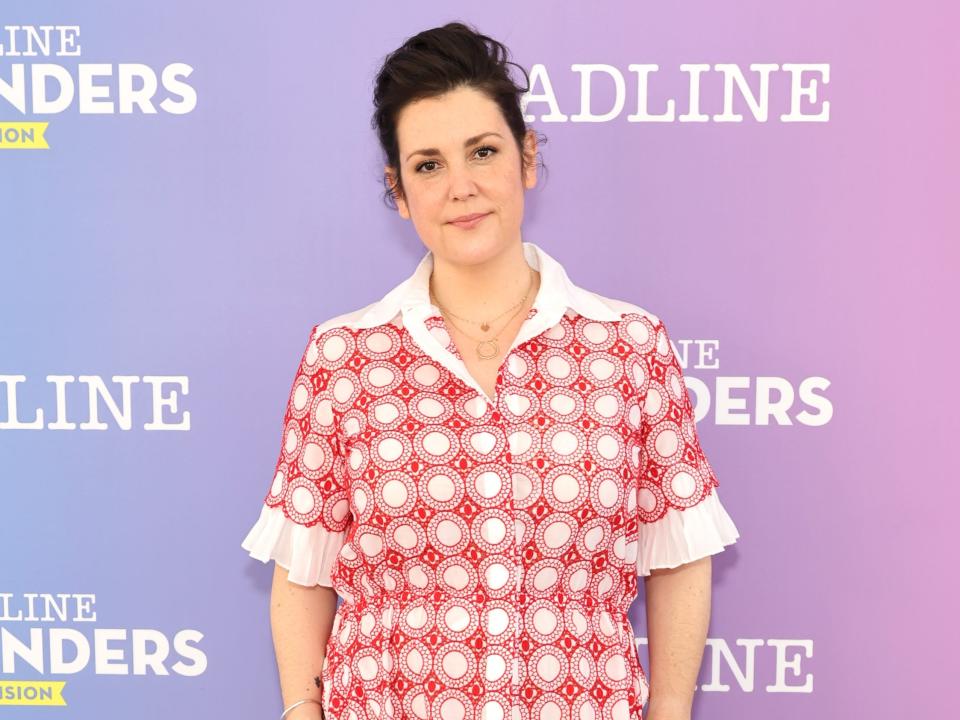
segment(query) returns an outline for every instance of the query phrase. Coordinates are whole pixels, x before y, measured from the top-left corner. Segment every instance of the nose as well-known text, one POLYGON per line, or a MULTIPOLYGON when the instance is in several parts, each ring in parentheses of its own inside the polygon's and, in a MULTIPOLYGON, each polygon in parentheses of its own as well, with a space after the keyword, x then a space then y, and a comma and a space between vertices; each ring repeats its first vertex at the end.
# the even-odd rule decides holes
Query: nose
POLYGON ((449 188, 449 195, 450 199, 462 200, 476 195, 477 191, 477 186, 470 169, 469 165, 457 165, 450 168, 448 175, 450 185, 449 188))

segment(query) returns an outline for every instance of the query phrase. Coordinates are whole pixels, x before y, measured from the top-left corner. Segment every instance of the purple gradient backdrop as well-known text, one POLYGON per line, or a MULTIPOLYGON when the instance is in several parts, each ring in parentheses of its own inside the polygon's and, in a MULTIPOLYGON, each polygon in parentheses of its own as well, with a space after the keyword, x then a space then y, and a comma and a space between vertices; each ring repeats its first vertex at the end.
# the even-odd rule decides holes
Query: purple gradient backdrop
MULTIPOLYGON (((629 77, 629 63, 657 62, 649 108, 658 114, 669 96, 686 112, 684 63, 829 62, 829 123, 779 123, 788 81, 774 73, 770 122, 758 124, 741 101, 742 123, 627 123, 634 93, 619 118, 609 123, 532 123, 550 141, 541 149, 549 172, 528 198, 524 235, 562 261, 577 284, 642 305, 666 319, 673 339, 719 339, 719 370, 686 369, 712 389, 720 376, 783 376, 796 388, 807 376, 827 377, 834 419, 823 427, 718 425, 710 411, 698 428, 742 539, 714 560, 714 605, 709 637, 727 642, 742 665, 737 639, 812 639, 815 651, 800 667, 814 676, 812 693, 774 693, 774 648, 759 647, 753 689, 742 689, 724 662, 719 677, 731 690, 698 693, 693 717, 938 717, 947 711, 958 625, 952 607, 956 502, 952 448, 958 431, 954 397, 933 387, 934 357, 955 357, 958 147, 952 127, 960 106, 954 77, 956 6, 928 1, 903 8, 821 2, 654 5, 495 2, 457 12, 439 1, 391 7, 167 2, 162 8, 117 2, 85 5, 7 1, 0 12, 0 24, 80 24, 83 62, 189 63, 199 105, 191 115, 79 115, 74 109, 49 119, 48 152, 0 152, 0 373, 28 376, 18 389, 21 421, 55 413, 50 375, 189 375, 191 432, 144 432, 151 408, 148 388, 135 384, 133 431, 0 431, 0 471, 5 497, 1 592, 95 592, 99 627, 199 629, 209 666, 201 677, 65 676, 68 707, 48 712, 71 718, 275 717, 281 708, 267 612, 271 571, 239 548, 270 480, 287 392, 309 328, 322 319, 369 303, 409 273, 424 251, 412 227, 381 204, 380 152, 369 124, 372 78, 382 56, 419 30, 459 18, 505 42, 523 67, 544 63, 565 114, 581 110, 575 63, 609 63, 629 77)), ((87 420, 85 395, 75 386, 68 391, 70 421, 87 420)), ((610 100, 603 77, 595 82, 594 110, 603 111, 610 100)), ((642 598, 631 615, 639 636, 646 636, 642 598)), ((704 88, 703 111, 719 112, 716 90, 704 88)), ((35 717, 30 709, 3 708, 5 718, 35 717)), ((0 100, 0 121, 22 119, 0 100)), ((0 57, 0 77, 9 78, 10 59, 0 57)), ((700 681, 711 678, 708 647, 700 681)), ((37 677, 21 671, 0 680, 37 677)))

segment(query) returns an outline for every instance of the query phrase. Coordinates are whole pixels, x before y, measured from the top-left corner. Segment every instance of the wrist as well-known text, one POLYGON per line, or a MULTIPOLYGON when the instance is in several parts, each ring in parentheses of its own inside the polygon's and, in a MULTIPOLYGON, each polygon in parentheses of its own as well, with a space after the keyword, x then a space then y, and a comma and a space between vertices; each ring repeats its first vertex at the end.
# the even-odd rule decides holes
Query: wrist
POLYGON ((318 706, 313 705, 311 710, 304 707, 298 707, 283 720, 323 720, 323 715, 318 706), (299 712, 302 708, 303 712, 299 712))
POLYGON ((690 720, 692 713, 692 704, 686 700, 678 698, 662 697, 658 699, 651 696, 648 703, 648 712, 646 720, 690 720))
POLYGON ((306 702, 290 709, 283 720, 324 720, 322 706, 315 702, 306 702))

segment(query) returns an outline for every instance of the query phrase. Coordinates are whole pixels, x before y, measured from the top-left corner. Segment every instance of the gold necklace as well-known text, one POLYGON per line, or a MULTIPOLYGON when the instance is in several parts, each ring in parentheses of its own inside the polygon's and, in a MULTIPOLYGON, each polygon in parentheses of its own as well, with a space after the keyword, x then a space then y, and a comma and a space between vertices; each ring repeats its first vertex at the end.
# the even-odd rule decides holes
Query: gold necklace
POLYGON ((475 325, 479 325, 480 329, 485 332, 489 330, 491 324, 524 303, 529 293, 529 288, 528 293, 517 303, 507 309, 497 316, 489 320, 478 321, 465 318, 455 314, 451 310, 447 309, 443 310, 449 315, 458 319, 475 325))
MULTIPOLYGON (((496 358, 500 351, 497 339, 501 331, 509 325, 521 310, 533 287, 535 279, 534 271, 530 267, 530 284, 523 298, 513 307, 517 308, 513 314, 503 325, 497 333, 490 339, 477 338, 466 332, 450 319, 449 321, 451 325, 470 339, 477 342, 476 350, 478 358, 483 360, 496 358)), ((430 281, 430 297, 443 313, 456 317, 440 304, 432 290, 432 275, 430 281)))

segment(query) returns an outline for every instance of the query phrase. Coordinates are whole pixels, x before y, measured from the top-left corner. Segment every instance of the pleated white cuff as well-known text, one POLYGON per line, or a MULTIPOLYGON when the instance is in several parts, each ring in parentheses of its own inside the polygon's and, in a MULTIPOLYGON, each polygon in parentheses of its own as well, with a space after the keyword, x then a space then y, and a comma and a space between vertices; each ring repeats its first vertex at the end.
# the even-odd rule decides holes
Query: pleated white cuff
POLYGON ((264 504, 258 519, 241 544, 252 557, 265 563, 272 559, 289 571, 289 581, 306 586, 322 585, 332 587, 330 574, 339 552, 345 542, 346 530, 332 533, 319 523, 310 528, 294 522, 285 516, 281 507, 271 507, 264 504))
POLYGON ((672 568, 720 552, 739 538, 738 529, 720 501, 716 487, 710 494, 696 505, 685 509, 669 508, 663 517, 652 523, 641 523, 639 530, 639 545, 637 559, 637 576, 648 576, 653 568, 672 568))

